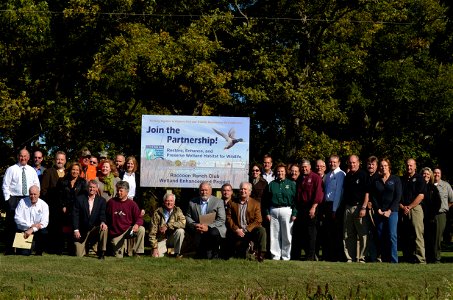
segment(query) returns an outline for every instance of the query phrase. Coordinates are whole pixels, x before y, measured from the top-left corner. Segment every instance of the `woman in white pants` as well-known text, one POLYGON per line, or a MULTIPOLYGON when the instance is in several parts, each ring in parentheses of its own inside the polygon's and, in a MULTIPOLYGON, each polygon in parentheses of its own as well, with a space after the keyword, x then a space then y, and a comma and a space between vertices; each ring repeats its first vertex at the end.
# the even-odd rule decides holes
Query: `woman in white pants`
POLYGON ((286 178, 286 167, 283 163, 277 166, 276 170, 277 178, 269 184, 266 196, 267 206, 269 208, 267 211, 267 218, 270 222, 270 251, 273 260, 290 260, 292 233, 292 228, 297 212, 295 208, 294 201, 296 193, 296 183, 286 178))

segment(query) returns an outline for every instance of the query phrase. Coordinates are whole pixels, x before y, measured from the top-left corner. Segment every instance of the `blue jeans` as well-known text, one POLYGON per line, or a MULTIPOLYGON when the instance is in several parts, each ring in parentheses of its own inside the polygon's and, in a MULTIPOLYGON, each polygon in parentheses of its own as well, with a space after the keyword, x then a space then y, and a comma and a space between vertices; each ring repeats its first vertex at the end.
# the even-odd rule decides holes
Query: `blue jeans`
POLYGON ((398 212, 392 212, 389 218, 375 214, 375 221, 378 237, 378 255, 380 255, 383 261, 394 263, 398 263, 397 240, 397 232, 398 216, 398 212))

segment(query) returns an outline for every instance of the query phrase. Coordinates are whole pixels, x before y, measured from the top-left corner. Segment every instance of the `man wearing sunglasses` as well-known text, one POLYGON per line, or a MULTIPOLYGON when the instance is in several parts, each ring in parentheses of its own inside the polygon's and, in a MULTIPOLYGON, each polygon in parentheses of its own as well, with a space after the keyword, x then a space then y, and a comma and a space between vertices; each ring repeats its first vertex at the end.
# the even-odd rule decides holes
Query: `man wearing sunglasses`
POLYGON ((38 150, 39 151, 35 151, 34 154, 33 158, 34 162, 33 166, 37 173, 38 177, 40 181, 41 182, 43 174, 46 169, 42 164, 43 162, 44 156, 42 152, 38 150))
POLYGON ((90 162, 92 155, 91 157, 91 153, 87 148, 83 148, 85 149, 82 149, 81 156, 79 160, 82 166, 82 170, 81 177, 82 177, 88 181, 91 180, 95 179, 97 175, 96 166, 92 165, 90 162))
POLYGON ((98 166, 98 160, 96 156, 91 156, 90 159, 90 164, 96 167, 98 166))

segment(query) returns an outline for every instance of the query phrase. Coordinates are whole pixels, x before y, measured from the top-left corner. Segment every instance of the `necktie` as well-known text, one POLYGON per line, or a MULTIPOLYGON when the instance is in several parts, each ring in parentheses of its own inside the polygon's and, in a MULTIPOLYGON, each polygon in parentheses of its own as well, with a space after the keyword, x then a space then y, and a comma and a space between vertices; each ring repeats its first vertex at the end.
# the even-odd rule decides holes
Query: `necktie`
POLYGON ((22 170, 22 193, 24 196, 27 195, 27 182, 25 170, 25 167, 23 167, 22 170))

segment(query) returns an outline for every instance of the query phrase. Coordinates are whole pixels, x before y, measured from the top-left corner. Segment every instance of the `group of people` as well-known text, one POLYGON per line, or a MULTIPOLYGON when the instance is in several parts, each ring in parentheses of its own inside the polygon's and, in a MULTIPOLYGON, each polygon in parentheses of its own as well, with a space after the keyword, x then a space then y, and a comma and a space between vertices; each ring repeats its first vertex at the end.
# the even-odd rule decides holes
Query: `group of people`
POLYGON ((447 220, 447 214, 453 203, 453 191, 450 185, 441 179, 441 168, 424 168, 418 173, 415 159, 411 158, 406 160, 406 173, 400 177, 391 173, 391 162, 386 158, 379 160, 373 155, 366 160, 366 170, 362 169, 358 155, 352 155, 348 157, 346 172, 341 169, 339 156, 333 154, 329 159, 330 171, 326 173, 326 163, 322 160, 316 161, 316 172, 311 171, 311 162, 303 159, 301 164, 293 164, 288 167, 282 164, 277 166, 274 174, 272 170, 272 157, 264 156, 263 168, 258 164, 253 165, 251 171, 251 181, 253 185, 252 198, 261 199, 261 205, 269 222, 270 248, 271 259, 300 259, 303 248, 306 260, 316 260, 321 258, 319 252, 322 248, 322 259, 329 261, 366 262, 382 261, 398 263, 398 247, 403 251, 403 262, 416 263, 438 263, 441 259, 441 243, 447 220))
MULTIPOLYGON (((442 234, 446 225, 446 215, 453 202, 453 191, 450 185, 441 179, 441 169, 423 168, 421 174, 416 172, 416 161, 411 158, 406 161, 406 174, 400 177, 392 174, 390 161, 372 156, 367 159, 366 170, 362 169, 358 155, 349 155, 346 173, 340 167, 340 158, 334 154, 329 159, 330 172, 326 172, 326 163, 320 159, 316 163, 316 172, 311 170, 311 162, 305 159, 299 164, 286 165, 280 164, 273 170, 272 156, 264 155, 263 164, 252 164, 250 171, 250 180, 240 184, 237 198, 233 196, 233 187, 227 183, 221 187, 221 199, 214 196, 210 182, 201 182, 198 196, 190 200, 185 211, 176 205, 176 196, 170 192, 163 195, 162 206, 152 212, 149 238, 153 257, 170 255, 180 259, 188 243, 194 247, 196 257, 208 259, 251 256, 261 262, 266 257, 276 260, 300 259, 303 251, 306 260, 323 259, 329 261, 370 262, 379 261, 398 263, 398 245, 403 252, 404 262, 440 262, 442 234)), ((13 253, 12 243, 16 232, 22 232, 25 238, 33 234, 34 252, 38 255, 45 251, 61 254, 64 250, 82 257, 94 248, 99 258, 104 258, 108 249, 117 257, 143 255, 145 232, 143 217, 145 213, 140 187, 137 160, 133 157, 116 156, 114 161, 93 155, 85 148, 78 162, 70 163, 66 170, 66 154, 60 151, 55 154, 54 166, 46 170, 42 165, 43 152, 33 152, 34 166, 29 165, 30 153, 24 149, 19 152, 17 163, 7 169, 2 186, 7 214, 7 254, 13 253)), ((20 254, 31 254, 30 250, 19 250, 20 254)))
MULTIPOLYGON (((39 150, 33 153, 34 164, 29 166, 30 154, 28 150, 24 149, 18 153, 18 162, 7 169, 3 178, 2 188, 6 213, 6 254, 13 254, 15 249, 12 247, 16 232, 23 232, 25 238, 32 234, 35 254, 41 255, 44 250, 50 253, 61 254, 65 251, 81 256, 94 246, 98 247, 97 253, 100 258, 104 257, 107 246, 107 240, 111 241, 113 250, 116 256, 122 256, 124 250, 128 249, 130 255, 139 255, 144 253, 144 234, 143 219, 144 211, 139 191, 139 175, 137 171, 138 164, 135 158, 117 155, 114 162, 106 157, 100 157, 100 162, 87 149, 83 150, 79 162, 70 163, 67 168, 66 155, 63 151, 56 151, 54 165, 47 169, 42 166, 43 153, 39 150), (125 240, 132 240, 132 236, 135 243, 125 243, 125 240)), ((31 249, 27 251, 19 250, 19 254, 31 254, 31 249)))

